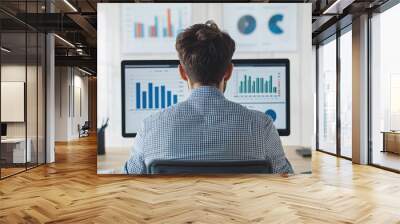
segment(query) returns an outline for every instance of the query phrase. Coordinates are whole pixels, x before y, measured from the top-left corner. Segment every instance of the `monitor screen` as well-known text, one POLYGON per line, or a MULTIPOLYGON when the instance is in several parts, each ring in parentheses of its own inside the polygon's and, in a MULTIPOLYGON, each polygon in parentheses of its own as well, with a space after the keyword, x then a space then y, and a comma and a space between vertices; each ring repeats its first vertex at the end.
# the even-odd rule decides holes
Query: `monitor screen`
MULTIPOLYGON (((143 119, 152 114, 163 109, 176 104, 186 99, 190 93, 186 82, 180 79, 178 72, 179 61, 175 60, 163 60, 159 61, 122 61, 122 134, 125 137, 134 137, 139 129, 143 119)), ((248 59, 244 60, 233 60, 234 68, 232 76, 228 83, 225 93, 226 98, 230 100, 241 104, 247 108, 260 111, 271 117, 280 135, 286 136, 290 134, 289 103, 289 61, 286 59, 248 59)))

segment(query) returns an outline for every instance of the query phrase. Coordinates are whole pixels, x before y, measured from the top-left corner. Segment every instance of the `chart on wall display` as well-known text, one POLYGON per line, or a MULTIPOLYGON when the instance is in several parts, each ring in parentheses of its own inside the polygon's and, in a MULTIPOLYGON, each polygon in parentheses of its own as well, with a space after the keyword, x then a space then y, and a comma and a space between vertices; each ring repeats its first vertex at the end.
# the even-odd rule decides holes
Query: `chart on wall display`
POLYGON ((126 127, 126 133, 136 133, 139 128, 140 122, 136 122, 142 120, 152 114, 176 104, 186 99, 188 94, 188 88, 186 83, 179 78, 176 67, 172 68, 131 68, 127 67, 125 70, 125 117, 127 126, 126 127))
POLYGON ((297 6, 288 4, 274 4, 256 3, 254 4, 223 4, 223 28, 230 34, 237 44, 237 51, 240 52, 281 51, 296 51, 297 31, 297 6))
POLYGON ((167 53, 175 51, 174 45, 176 37, 183 29, 190 25, 191 21, 191 4, 166 4, 122 4, 121 28, 122 40, 122 52, 127 54, 132 53, 167 53))
POLYGON ((286 127, 286 73, 286 66, 281 66, 259 67, 257 66, 240 66, 234 68, 231 80, 228 83, 225 94, 228 99, 241 104, 247 108, 259 111, 264 113, 271 118, 278 129, 285 129, 286 127))

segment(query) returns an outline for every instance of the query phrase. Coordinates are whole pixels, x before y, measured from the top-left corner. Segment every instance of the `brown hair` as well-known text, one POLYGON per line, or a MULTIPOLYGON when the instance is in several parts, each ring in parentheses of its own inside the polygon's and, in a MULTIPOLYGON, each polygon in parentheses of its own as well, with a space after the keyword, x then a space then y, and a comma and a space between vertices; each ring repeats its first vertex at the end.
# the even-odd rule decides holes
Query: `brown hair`
POLYGON ((186 29, 178 35, 176 42, 176 48, 180 62, 191 80, 205 85, 217 85, 222 81, 224 74, 231 62, 233 54, 235 50, 235 41, 225 32, 221 31, 215 23, 211 21, 208 21, 204 24, 195 24, 186 29))

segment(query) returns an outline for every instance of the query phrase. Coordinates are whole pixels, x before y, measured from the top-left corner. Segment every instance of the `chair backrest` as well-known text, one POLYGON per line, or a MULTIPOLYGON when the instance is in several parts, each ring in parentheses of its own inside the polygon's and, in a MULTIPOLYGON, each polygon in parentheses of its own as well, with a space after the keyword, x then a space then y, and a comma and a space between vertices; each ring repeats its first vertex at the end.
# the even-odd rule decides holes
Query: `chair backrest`
POLYGON ((81 127, 84 129, 89 129, 90 127, 90 122, 89 121, 85 121, 84 125, 81 127))
POLYGON ((264 160, 204 160, 200 161, 184 160, 155 160, 150 163, 147 170, 149 174, 230 174, 253 173, 272 173, 272 169, 271 164, 264 160))

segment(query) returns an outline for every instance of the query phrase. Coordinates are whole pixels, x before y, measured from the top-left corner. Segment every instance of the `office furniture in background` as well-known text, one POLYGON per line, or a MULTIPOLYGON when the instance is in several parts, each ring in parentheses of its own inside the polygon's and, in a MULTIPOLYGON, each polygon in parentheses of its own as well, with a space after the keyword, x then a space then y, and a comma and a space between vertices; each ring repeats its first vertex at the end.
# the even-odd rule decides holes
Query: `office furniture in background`
POLYGON ((383 148, 382 152, 390 152, 398 154, 400 154, 400 131, 385 131, 387 132, 382 132, 383 136, 383 148))
POLYGON ((31 149, 32 141, 28 138, 25 142, 25 138, 7 138, 1 140, 1 150, 2 148, 1 156, 1 160, 4 161, 5 166, 8 166, 18 164, 24 164, 25 166, 25 162, 31 162, 32 152, 31 154, 31 149), (27 147, 24 146, 26 145, 27 147), (26 147, 26 152, 25 150, 26 147))
POLYGON ((98 130, 97 135, 97 154, 100 155, 104 155, 105 153, 105 129, 106 129, 108 125, 109 119, 107 119, 105 123, 104 121, 102 125, 98 130))
POLYGON ((89 135, 90 125, 89 121, 85 121, 85 122, 81 127, 78 123, 78 128, 79 138, 84 137, 90 136, 89 135))

